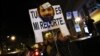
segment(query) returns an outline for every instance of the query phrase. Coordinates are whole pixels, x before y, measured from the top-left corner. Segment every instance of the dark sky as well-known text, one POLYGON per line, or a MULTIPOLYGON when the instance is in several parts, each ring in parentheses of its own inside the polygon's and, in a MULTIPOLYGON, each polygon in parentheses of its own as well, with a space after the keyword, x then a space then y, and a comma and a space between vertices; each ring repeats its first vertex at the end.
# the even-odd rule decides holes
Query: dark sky
POLYGON ((29 33, 33 31, 32 28, 30 18, 28 12, 29 9, 34 8, 38 5, 36 4, 32 3, 36 1, 30 0, 15 0, 17 1, 11 0, 2 0, 1 5, 1 13, 2 11, 1 15, 2 15, 0 19, 1 26, 0 24, 1 28, 0 29, 2 33, 2 31, 8 33, 29 33))
POLYGON ((0 15, 1 13, 0 22, 0 38, 2 36, 3 39, 4 37, 5 36, 10 35, 8 36, 13 35, 17 36, 17 40, 19 41, 26 42, 27 44, 28 40, 30 44, 33 43, 34 39, 34 35, 31 23, 29 15, 28 10, 32 8, 36 8, 37 7, 39 3, 38 0, 34 1, 36 0, 1 0, 0 5, 1 3, 0 7, 1 5, 1 11, 0 15))

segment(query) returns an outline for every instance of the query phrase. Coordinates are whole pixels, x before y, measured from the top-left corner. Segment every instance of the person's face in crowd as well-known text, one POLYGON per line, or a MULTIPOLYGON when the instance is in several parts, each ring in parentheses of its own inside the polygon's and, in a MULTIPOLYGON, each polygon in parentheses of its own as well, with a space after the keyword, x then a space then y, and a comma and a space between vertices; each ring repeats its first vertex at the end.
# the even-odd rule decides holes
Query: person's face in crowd
POLYGON ((47 39, 49 43, 52 43, 53 41, 53 36, 52 35, 48 35, 48 39, 47 39))
POLYGON ((38 12, 39 10, 39 14, 43 21, 49 21, 53 20, 54 12, 53 6, 52 8, 51 6, 45 9, 41 6, 40 5, 38 12))
POLYGON ((52 43, 53 41, 53 36, 50 32, 45 34, 45 39, 48 43, 52 43))

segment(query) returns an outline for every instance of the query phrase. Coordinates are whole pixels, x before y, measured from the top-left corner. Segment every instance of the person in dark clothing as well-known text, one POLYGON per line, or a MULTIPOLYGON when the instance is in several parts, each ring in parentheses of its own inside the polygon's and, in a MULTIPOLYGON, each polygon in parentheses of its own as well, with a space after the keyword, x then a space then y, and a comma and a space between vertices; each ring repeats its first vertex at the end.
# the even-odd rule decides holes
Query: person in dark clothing
POLYGON ((76 44, 74 43, 76 42, 70 42, 69 36, 63 36, 61 32, 59 30, 57 33, 57 39, 55 43, 57 44, 53 47, 51 54, 51 56, 81 56, 80 52, 76 44))
POLYGON ((57 47, 57 52, 58 52, 60 56, 70 56, 70 53, 68 51, 68 40, 69 42, 68 37, 64 37, 60 31, 58 31, 57 34, 57 38, 56 42, 57 46, 56 49, 57 47))
POLYGON ((93 22, 95 21, 92 19, 87 18, 87 20, 85 21, 89 31, 90 34, 91 32, 93 37, 94 36, 97 34, 96 29, 93 22))
POLYGON ((49 32, 45 34, 45 38, 44 45, 44 56, 50 56, 51 55, 51 51, 54 46, 55 46, 53 36, 51 32, 49 32))

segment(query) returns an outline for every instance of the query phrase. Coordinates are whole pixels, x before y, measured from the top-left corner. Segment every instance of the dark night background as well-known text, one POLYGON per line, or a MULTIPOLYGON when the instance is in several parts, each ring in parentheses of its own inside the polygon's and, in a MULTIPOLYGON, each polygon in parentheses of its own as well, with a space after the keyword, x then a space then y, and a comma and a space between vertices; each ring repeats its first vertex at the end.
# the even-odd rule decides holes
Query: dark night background
POLYGON ((29 9, 34 8, 37 6, 37 2, 39 1, 31 0, 14 0, 16 1, 12 0, 2 0, 0 4, 1 4, 1 11, 0 26, 0 37, 1 35, 3 39, 5 37, 3 36, 12 35, 16 35, 17 39, 21 41, 19 42, 25 42, 26 43, 31 40, 32 40, 33 43, 34 41, 34 35, 31 23, 28 11, 29 9))
POLYGON ((3 10, 1 10, 2 14, 1 12, 2 16, 0 22, 1 20, 1 28, 3 32, 5 32, 9 33, 7 32, 12 33, 23 34, 32 33, 33 31, 32 32, 31 22, 29 17, 28 10, 33 7, 34 8, 36 4, 33 4, 32 2, 34 1, 28 1, 22 0, 12 1, 6 0, 8 1, 3 0, 1 3, 2 7, 1 9, 3 10), (34 5, 32 6, 31 4, 32 4, 34 5))

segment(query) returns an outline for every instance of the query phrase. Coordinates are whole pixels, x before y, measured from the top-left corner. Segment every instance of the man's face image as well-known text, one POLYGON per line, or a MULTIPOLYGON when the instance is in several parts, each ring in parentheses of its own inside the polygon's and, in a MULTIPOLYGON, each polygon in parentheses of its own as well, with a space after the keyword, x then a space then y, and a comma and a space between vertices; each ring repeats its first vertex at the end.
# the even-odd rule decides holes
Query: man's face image
POLYGON ((39 10, 40 17, 41 17, 43 21, 52 21, 53 20, 54 12, 53 8, 51 6, 49 7, 44 9, 42 6, 40 6, 38 12, 39 10))

